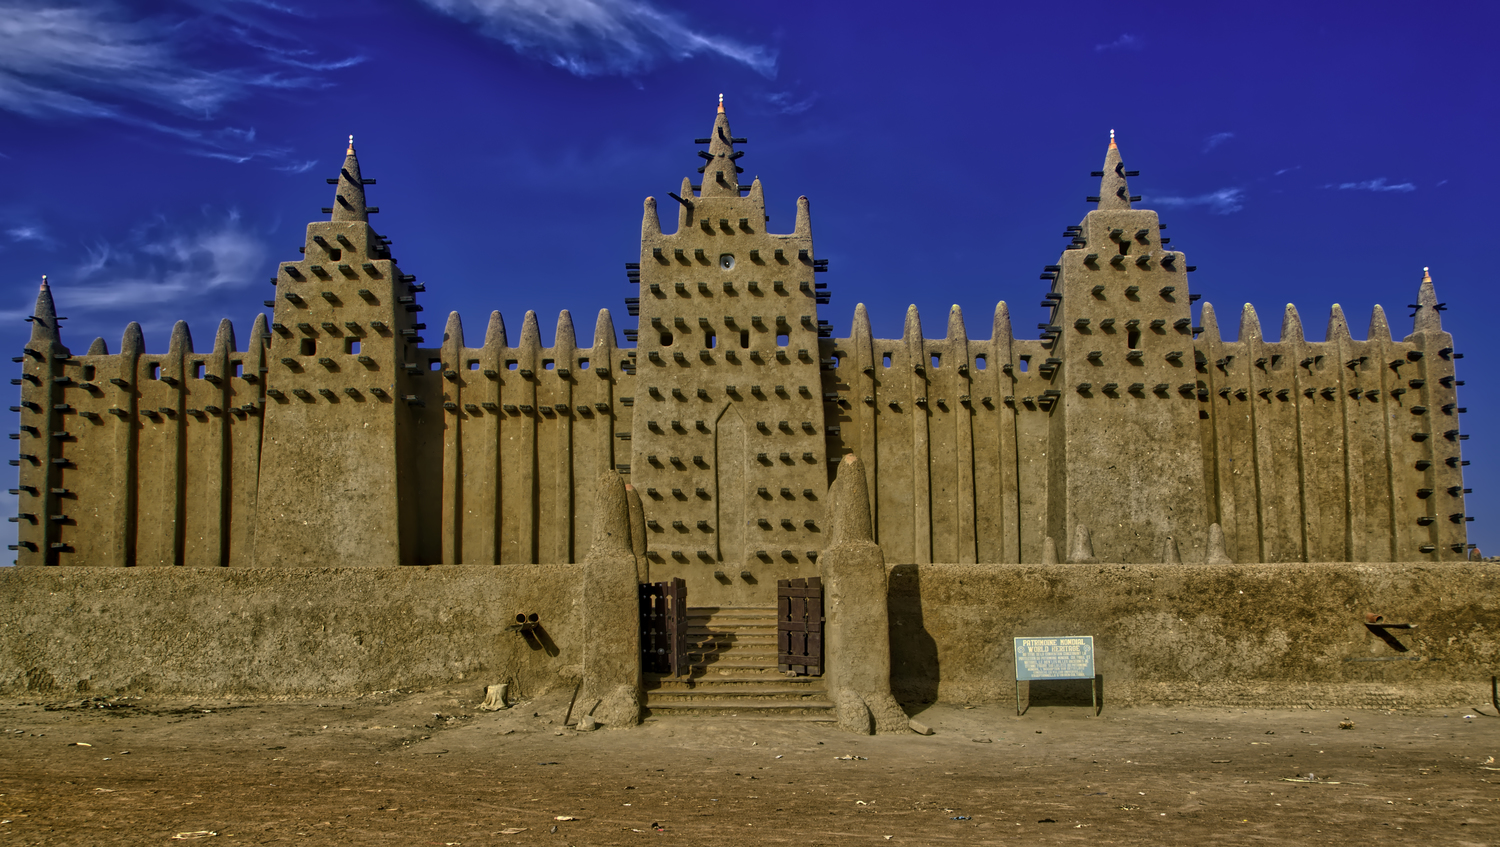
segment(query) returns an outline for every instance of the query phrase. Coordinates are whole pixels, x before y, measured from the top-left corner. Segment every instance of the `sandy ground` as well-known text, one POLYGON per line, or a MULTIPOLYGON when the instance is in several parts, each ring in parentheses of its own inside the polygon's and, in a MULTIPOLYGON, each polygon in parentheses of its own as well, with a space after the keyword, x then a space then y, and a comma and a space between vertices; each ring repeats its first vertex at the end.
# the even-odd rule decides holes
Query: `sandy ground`
POLYGON ((650 720, 636 729, 583 732, 564 726, 571 691, 522 702, 506 712, 482 713, 477 691, 427 691, 308 703, 172 702, 150 700, 0 701, 0 845, 205 844, 599 845, 882 844, 1372 844, 1500 845, 1500 719, 1471 708, 1422 713, 1113 708, 1094 718, 1087 706, 1035 707, 1019 719, 1010 706, 926 706, 916 718, 937 730, 933 736, 854 737, 826 724, 723 718, 650 720))

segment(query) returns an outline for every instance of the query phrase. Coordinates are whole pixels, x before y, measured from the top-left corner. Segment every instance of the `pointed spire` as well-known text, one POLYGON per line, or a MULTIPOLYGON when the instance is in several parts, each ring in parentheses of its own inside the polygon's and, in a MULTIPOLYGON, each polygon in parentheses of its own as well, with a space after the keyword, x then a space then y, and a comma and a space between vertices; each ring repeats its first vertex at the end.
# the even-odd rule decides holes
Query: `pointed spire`
POLYGON ((708 158, 703 167, 702 196, 728 196, 739 197, 737 158, 733 147, 734 139, 723 107, 721 95, 712 135, 709 140, 708 158))
POLYGON ((331 220, 336 221, 368 221, 364 185, 353 143, 353 136, 350 135, 346 157, 339 175, 336 195, 331 220))
POLYGON ((1180 552, 1175 537, 1169 536, 1164 536, 1162 550, 1158 558, 1163 564, 1181 564, 1180 552))
POLYGON ((250 335, 252 347, 256 344, 269 345, 270 334, 266 315, 258 312, 252 324, 250 335))
POLYGON ((1368 334, 1368 340, 1384 342, 1389 342, 1393 340, 1392 334, 1385 314, 1382 307, 1376 304, 1372 312, 1368 334))
POLYGON ((1097 209, 1102 210, 1127 210, 1132 208, 1128 184, 1122 158, 1114 137, 1114 129, 1110 130, 1110 141, 1103 169, 1097 209))
POLYGON ((1414 332, 1443 332, 1440 314, 1440 305, 1437 300, 1432 279, 1428 268, 1424 267, 1415 314, 1414 332))
POLYGON ((1350 340, 1351 336, 1346 318, 1339 304, 1335 303, 1332 307, 1325 337, 1326 341, 1345 340, 1350 340))
POLYGON ((1086 525, 1078 524, 1075 528, 1068 559, 1070 563, 1079 564, 1093 564, 1099 561, 1095 555, 1090 531, 1086 525))
POLYGON ((505 325, 501 313, 497 310, 491 313, 487 327, 484 343, 485 348, 503 349, 508 345, 505 325))
POLYGON ((218 327, 215 338, 213 352, 218 353, 230 353, 237 352, 235 335, 231 321, 227 318, 222 318, 218 327))
POLYGON ((659 217, 656 200, 654 197, 648 196, 644 201, 644 207, 641 231, 643 239, 663 234, 659 217))
POLYGON ((92 356, 97 355, 108 355, 107 345, 105 341, 102 337, 96 337, 89 347, 88 354, 92 356))
POLYGON ((184 321, 180 320, 174 324, 169 343, 169 354, 185 354, 194 352, 193 345, 188 324, 184 321))
POLYGON ((1238 338, 1239 342, 1248 342, 1252 341, 1259 342, 1263 339, 1263 333, 1257 313, 1252 304, 1248 303, 1243 305, 1238 338))
POLYGON ((868 544, 873 542, 873 529, 867 482, 863 461, 853 454, 847 454, 838 462, 836 478, 829 490, 830 511, 829 544, 833 546, 856 544, 868 544))
POLYGON ((811 238, 810 215, 810 204, 806 195, 798 197, 794 229, 794 235, 804 238, 811 238))
POLYGON ((1199 336, 1200 340, 1206 343, 1218 343, 1221 339, 1221 334, 1217 322, 1216 313, 1211 303, 1205 302, 1201 308, 1200 317, 1200 324, 1202 331, 1199 336))
POLYGON ((909 366, 920 373, 925 371, 925 349, 923 333, 917 306, 913 304, 908 307, 903 331, 902 342, 909 360, 909 366))
POLYGON ((997 344, 1003 343, 1008 345, 1013 338, 1013 330, 1007 304, 1005 301, 999 301, 996 306, 992 325, 992 341, 997 344))
MULTIPOLYGON (((593 349, 606 350, 617 347, 617 338, 610 311, 605 308, 600 310, 597 317, 591 346, 593 349)), ((609 368, 608 360, 597 363, 596 367, 609 368)))
POLYGON ((523 324, 519 343, 519 347, 525 349, 541 349, 539 325, 535 311, 528 310, 523 317, 523 324))
POLYGON ((630 528, 630 509, 623 479, 614 469, 607 469, 600 474, 597 481, 593 539, 589 557, 622 553, 633 556, 630 528))
POLYGON ((33 313, 30 319, 32 326, 30 338, 31 343, 61 343, 60 332, 54 303, 47 277, 43 274, 33 313))
POLYGON ((1055 541, 1050 535, 1044 538, 1041 564, 1048 565, 1053 565, 1058 564, 1055 541))
MULTIPOLYGON (((456 347, 461 348, 465 347, 460 314, 456 311, 451 311, 444 326, 443 345, 447 347, 450 342, 454 343, 456 347)), ((449 366, 457 368, 456 363, 449 366)))
POLYGON ((1280 339, 1283 343, 1291 341, 1303 343, 1305 336, 1300 319, 1294 304, 1287 304, 1283 321, 1280 339))
POLYGON ((1235 564, 1229 556, 1226 549, 1225 537, 1221 527, 1218 523, 1212 523, 1209 529, 1207 550, 1205 563, 1211 565, 1235 564))
POLYGON ((554 338, 554 347, 559 358, 570 356, 576 348, 576 332, 570 312, 565 309, 560 311, 554 338))
POLYGON ((127 358, 141 356, 145 351, 145 346, 142 328, 138 322, 130 322, 122 334, 121 349, 120 355, 127 358))
MULTIPOLYGON (((951 343, 958 342, 967 343, 967 335, 960 305, 955 304, 950 307, 947 329, 946 340, 951 343)), ((967 361, 966 357, 963 361, 967 361)))

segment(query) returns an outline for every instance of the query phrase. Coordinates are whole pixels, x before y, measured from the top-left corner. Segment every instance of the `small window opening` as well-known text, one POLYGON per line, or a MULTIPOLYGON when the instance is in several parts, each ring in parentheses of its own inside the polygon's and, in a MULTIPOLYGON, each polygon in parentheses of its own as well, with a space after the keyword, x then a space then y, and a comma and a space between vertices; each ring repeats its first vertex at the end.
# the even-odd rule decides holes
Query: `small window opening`
POLYGON ((748 330, 744 330, 740 332, 740 347, 743 349, 748 349, 750 345, 750 334, 748 330))
POLYGON ((1272 370, 1280 370, 1283 364, 1283 355, 1279 354, 1273 354, 1271 358, 1272 370))
POLYGON ((1314 356, 1314 366, 1316 370, 1323 370, 1324 356, 1320 355, 1314 356))
POLYGON ((660 345, 665 347, 673 344, 674 339, 672 333, 663 331, 660 336, 660 345))
POLYGON ((979 355, 975 357, 975 367, 977 370, 984 371, 987 367, 987 359, 985 355, 979 355))
POLYGON ((91 365, 86 365, 83 370, 84 372, 84 381, 91 381, 95 379, 96 371, 95 366, 91 365))
POLYGON ((940 355, 934 354, 931 358, 931 363, 933 368, 936 369, 940 367, 941 357, 940 355))
POLYGON ((238 378, 243 376, 243 362, 236 361, 231 363, 232 365, 232 373, 234 377, 238 378))
POLYGON ((507 369, 512 370, 517 370, 518 366, 518 360, 507 360, 506 365, 507 369))
POLYGON ((361 351, 361 343, 359 339, 351 337, 345 337, 345 353, 351 355, 358 355, 361 351))
POLYGON ((778 332, 776 339, 777 346, 787 346, 789 339, 789 333, 778 332))
POLYGON ((1138 349, 1140 338, 1140 331, 1133 329, 1128 331, 1127 340, 1128 349, 1138 349))
POLYGON ((478 359, 472 359, 467 361, 467 366, 469 370, 478 370, 480 364, 478 359))
POLYGON ((1028 372, 1030 356, 1024 355, 1019 358, 1019 370, 1023 373, 1028 372))
POLYGON ((709 349, 716 349, 717 343, 716 334, 711 330, 706 330, 704 336, 704 346, 709 349))
POLYGON ((892 354, 889 352, 887 352, 882 355, 883 363, 883 367, 890 368, 892 364, 892 354))
POLYGON ((428 363, 430 371, 442 371, 442 363, 440 359, 429 359, 428 363))
POLYGON ((194 370, 194 377, 200 380, 204 378, 205 370, 205 363, 200 361, 201 362, 194 362, 192 366, 194 370))
POLYGON ((589 368, 590 362, 588 358, 579 358, 578 361, 578 366, 580 370, 584 370, 589 368))
POLYGON ((544 359, 543 362, 543 366, 545 370, 551 370, 555 369, 555 361, 551 359, 544 359))
POLYGON ((1119 255, 1128 255, 1129 248, 1130 246, 1130 242, 1122 240, 1119 244, 1119 255))
POLYGON ((837 369, 839 367, 843 354, 836 352, 830 356, 830 358, 833 369, 837 369))
POLYGON ((153 362, 148 364, 149 379, 154 380, 160 380, 160 364, 153 362))
POLYGON ((304 356, 312 356, 316 354, 316 343, 315 339, 309 338, 302 338, 300 341, 300 354, 304 356))
POLYGON ((328 256, 331 261, 337 261, 341 259, 342 249, 330 249, 328 252, 328 256))

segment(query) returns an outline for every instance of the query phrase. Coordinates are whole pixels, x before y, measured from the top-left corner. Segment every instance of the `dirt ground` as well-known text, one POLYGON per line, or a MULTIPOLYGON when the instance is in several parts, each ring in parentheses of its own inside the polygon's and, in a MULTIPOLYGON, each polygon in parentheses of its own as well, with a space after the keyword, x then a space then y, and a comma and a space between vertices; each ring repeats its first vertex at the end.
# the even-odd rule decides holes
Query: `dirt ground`
POLYGON ((127 698, 62 702, 0 701, 0 845, 81 845, 161 843, 481 845, 1000 844, 1365 844, 1379 841, 1478 846, 1500 844, 1500 719, 1473 708, 1422 713, 1112 708, 1093 718, 1087 706, 1035 707, 1019 719, 1010 706, 927 706, 915 717, 937 731, 931 736, 854 737, 826 724, 726 718, 650 720, 634 730, 583 732, 564 726, 572 691, 537 698, 496 714, 478 711, 479 691, 427 691, 308 703, 172 702, 127 698))

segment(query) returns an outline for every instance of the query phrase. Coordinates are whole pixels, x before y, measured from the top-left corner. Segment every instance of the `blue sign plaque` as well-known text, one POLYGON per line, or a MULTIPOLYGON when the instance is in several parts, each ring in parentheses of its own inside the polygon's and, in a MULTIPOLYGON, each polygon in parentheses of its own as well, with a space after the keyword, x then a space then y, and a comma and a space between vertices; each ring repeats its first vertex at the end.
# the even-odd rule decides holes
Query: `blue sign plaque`
POLYGON ((1090 679, 1095 676, 1092 635, 1048 638, 1014 638, 1014 645, 1017 680, 1090 679))
POLYGON ((1096 714, 1098 707, 1094 683, 1095 675, 1093 636, 1062 636, 1058 637, 1014 637, 1017 710, 1018 715, 1022 713, 1020 701, 1020 681, 1088 679, 1096 714))

